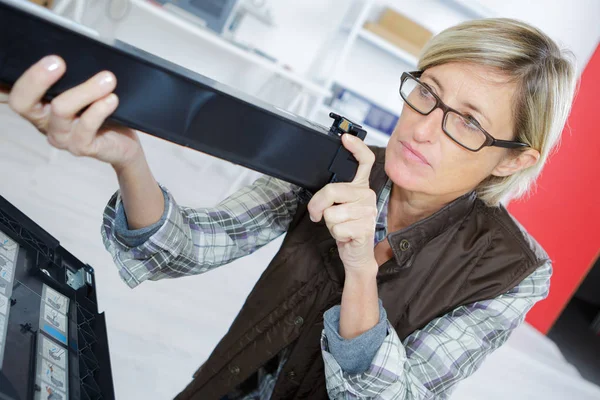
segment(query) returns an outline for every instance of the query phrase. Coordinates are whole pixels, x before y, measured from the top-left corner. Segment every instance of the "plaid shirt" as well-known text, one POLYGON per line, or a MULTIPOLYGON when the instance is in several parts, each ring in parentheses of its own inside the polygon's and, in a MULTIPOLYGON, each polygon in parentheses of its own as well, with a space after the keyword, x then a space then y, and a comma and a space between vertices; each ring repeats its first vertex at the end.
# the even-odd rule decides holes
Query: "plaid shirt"
MULTIPOLYGON (((333 399, 377 398, 382 399, 447 399, 456 383, 469 376, 480 366, 486 356, 503 344, 512 332, 524 319, 525 315, 534 304, 547 296, 552 269, 549 263, 538 269, 510 291, 493 299, 462 306, 443 316, 432 321, 422 329, 414 332, 401 341, 388 320, 388 333, 365 372, 358 374, 350 374, 343 370, 329 350, 327 334, 323 331, 321 342, 328 394, 333 399)), ((163 223, 140 245, 131 248, 115 227, 115 220, 121 200, 119 191, 110 200, 105 210, 101 232, 106 249, 110 252, 124 282, 132 288, 147 280, 156 280, 203 273, 253 252, 285 232, 296 211, 300 188, 274 178, 263 176, 251 185, 237 192, 213 208, 194 209, 178 205, 166 188, 162 187, 168 199, 163 223)), ((278 370, 273 374, 259 370, 259 387, 251 394, 231 393, 228 399, 269 399, 287 353, 285 349, 279 356, 280 362, 278 370)), ((391 185, 389 180, 378 199, 378 220, 376 230, 376 244, 387 236, 387 206, 391 185)))

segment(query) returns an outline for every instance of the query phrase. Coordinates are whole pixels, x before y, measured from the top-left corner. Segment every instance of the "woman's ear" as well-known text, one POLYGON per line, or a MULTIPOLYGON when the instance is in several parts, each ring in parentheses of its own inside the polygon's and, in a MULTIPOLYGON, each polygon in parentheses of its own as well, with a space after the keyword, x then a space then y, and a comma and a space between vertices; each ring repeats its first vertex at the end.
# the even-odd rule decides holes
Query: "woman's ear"
POLYGON ((499 162, 492 172, 492 175, 502 177, 509 176, 523 169, 530 167, 537 163, 540 157, 540 153, 534 149, 528 148, 528 149, 520 152, 515 156, 511 155, 510 153, 499 162))

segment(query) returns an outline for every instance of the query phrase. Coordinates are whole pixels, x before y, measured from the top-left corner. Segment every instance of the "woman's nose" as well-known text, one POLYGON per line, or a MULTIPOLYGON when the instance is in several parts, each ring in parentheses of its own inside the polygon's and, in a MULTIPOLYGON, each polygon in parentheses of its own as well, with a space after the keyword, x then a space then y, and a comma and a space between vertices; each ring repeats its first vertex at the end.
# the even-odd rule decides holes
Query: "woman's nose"
POLYGON ((414 139, 418 142, 433 142, 437 141, 440 135, 443 134, 442 125, 444 115, 442 109, 438 108, 434 110, 434 111, 427 115, 421 115, 416 124, 414 131, 414 139))

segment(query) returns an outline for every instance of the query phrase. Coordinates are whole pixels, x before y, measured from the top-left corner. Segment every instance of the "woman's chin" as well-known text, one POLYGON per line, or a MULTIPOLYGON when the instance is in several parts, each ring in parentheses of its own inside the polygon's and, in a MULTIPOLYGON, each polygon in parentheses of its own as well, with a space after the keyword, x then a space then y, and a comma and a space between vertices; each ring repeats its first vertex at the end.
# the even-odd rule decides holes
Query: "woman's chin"
POLYGON ((386 159, 385 166, 385 172, 394 184, 406 190, 413 191, 422 192, 426 191, 428 178, 423 175, 423 170, 412 168, 401 161, 397 159, 392 161, 386 159))

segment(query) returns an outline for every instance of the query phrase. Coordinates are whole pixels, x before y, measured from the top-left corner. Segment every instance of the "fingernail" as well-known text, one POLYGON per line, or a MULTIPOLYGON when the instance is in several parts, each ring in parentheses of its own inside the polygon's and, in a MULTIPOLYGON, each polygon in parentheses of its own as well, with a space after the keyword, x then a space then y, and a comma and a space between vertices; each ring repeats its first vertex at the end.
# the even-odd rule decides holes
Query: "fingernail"
POLYGON ((58 57, 54 56, 47 56, 42 59, 41 63, 44 68, 48 71, 50 71, 50 72, 55 70, 59 67, 60 63, 58 57))
POLYGON ((104 72, 97 77, 98 83, 101 85, 105 85, 110 83, 113 82, 114 78, 112 74, 108 72, 104 72))
POLYGON ((117 96, 113 93, 111 93, 105 100, 105 102, 109 105, 113 105, 115 104, 117 100, 117 96))

